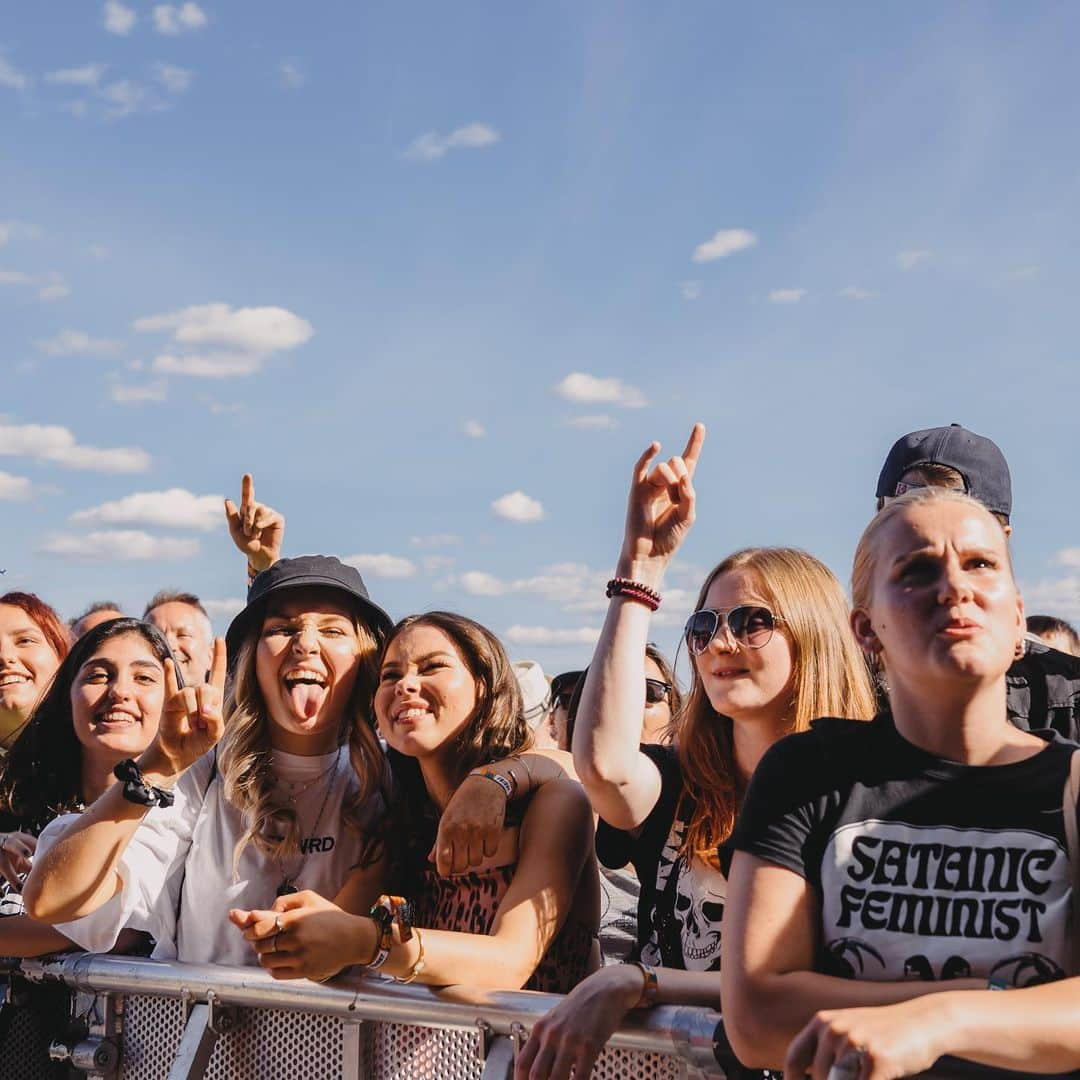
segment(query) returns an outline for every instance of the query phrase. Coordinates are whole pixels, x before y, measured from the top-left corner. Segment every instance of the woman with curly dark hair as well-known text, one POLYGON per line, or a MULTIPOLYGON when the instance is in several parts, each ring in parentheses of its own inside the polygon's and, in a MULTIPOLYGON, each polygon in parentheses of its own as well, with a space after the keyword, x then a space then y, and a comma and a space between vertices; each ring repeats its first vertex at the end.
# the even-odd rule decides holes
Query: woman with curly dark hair
POLYGON ((460 615, 434 612, 405 619, 394 628, 383 650, 374 707, 379 729, 395 757, 400 811, 388 834, 387 845, 412 904, 408 917, 400 904, 383 926, 378 917, 350 915, 310 893, 280 899, 273 912, 237 913, 263 964, 277 976, 324 978, 353 963, 376 967, 404 981, 565 992, 598 965, 598 886, 592 851, 592 813, 580 785, 570 779, 549 779, 540 786, 519 755, 532 744, 517 683, 503 647, 489 630, 460 615), (470 774, 515 796, 532 793, 512 805, 495 850, 468 874, 444 875, 428 860, 443 808, 470 774), (504 759, 518 759, 498 773, 487 766, 504 759))

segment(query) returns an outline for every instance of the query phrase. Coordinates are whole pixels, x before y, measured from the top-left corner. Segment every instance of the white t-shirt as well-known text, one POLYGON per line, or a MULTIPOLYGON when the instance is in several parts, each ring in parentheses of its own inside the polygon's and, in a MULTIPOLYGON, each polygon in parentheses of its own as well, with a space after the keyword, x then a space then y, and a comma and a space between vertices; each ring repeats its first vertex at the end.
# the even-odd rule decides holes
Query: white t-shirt
MULTIPOLYGON (((89 952, 109 951, 124 927, 148 932, 157 941, 152 957, 198 963, 256 965, 254 948, 227 919, 229 908, 268 909, 275 900, 278 888, 287 877, 299 889, 310 889, 332 900, 361 858, 364 837, 342 821, 342 802, 358 785, 346 746, 326 755, 307 757, 273 751, 273 769, 285 791, 294 790, 304 852, 279 865, 249 842, 233 875, 234 848, 244 829, 239 811, 226 801, 220 774, 216 772, 212 754, 202 758, 184 773, 175 787, 175 803, 169 808, 151 808, 121 857, 117 869, 122 882, 122 890, 97 911, 56 928, 89 952)), ((71 814, 51 822, 38 840, 38 855, 47 850, 79 815, 71 814)), ((380 803, 365 817, 374 823, 382 808, 380 803)))

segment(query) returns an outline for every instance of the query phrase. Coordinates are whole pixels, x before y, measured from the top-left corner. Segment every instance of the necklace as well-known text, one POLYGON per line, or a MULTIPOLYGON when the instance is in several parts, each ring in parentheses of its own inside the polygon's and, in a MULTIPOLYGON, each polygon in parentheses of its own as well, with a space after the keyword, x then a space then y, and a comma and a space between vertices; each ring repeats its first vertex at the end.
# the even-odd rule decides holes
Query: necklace
MULTIPOLYGON (((287 872, 283 860, 278 860, 278 865, 283 877, 276 890, 276 897, 293 894, 299 891, 295 883, 302 871, 307 859, 310 850, 303 847, 303 838, 301 835, 301 852, 300 861, 294 872, 287 872)), ((340 761, 340 749, 333 765, 327 770, 329 777, 318 814, 311 829, 313 836, 317 834, 328 800, 330 792, 334 785, 340 761)), ((302 824, 297 813, 298 824, 302 833, 302 824)))
POLYGON ((326 778, 328 774, 336 770, 339 758, 335 757, 335 759, 328 768, 307 782, 301 781, 294 782, 278 780, 284 786, 288 786, 290 790, 282 792, 290 803, 294 803, 300 797, 313 787, 326 778))

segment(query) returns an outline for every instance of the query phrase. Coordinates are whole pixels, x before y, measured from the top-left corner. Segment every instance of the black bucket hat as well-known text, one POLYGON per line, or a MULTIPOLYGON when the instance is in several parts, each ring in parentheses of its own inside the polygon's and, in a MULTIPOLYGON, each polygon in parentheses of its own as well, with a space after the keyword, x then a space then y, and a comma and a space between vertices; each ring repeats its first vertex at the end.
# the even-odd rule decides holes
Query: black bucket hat
POLYGON ((256 576, 249 589, 247 605, 232 621, 227 631, 226 642, 230 666, 235 662, 240 646, 254 623, 261 619, 268 597, 286 589, 304 587, 322 587, 340 591, 350 598, 364 620, 374 631, 381 644, 392 628, 393 622, 387 613, 371 600, 361 574, 353 567, 332 556, 306 555, 279 561, 256 576))

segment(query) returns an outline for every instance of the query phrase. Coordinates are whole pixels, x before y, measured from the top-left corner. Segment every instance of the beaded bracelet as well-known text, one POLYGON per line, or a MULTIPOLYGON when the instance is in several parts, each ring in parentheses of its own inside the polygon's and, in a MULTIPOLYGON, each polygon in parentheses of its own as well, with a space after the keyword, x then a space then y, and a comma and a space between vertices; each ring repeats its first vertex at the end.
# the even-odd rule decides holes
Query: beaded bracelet
POLYGON ((658 609, 662 601, 660 593, 649 586, 631 579, 617 577, 608 581, 606 588, 606 596, 610 598, 621 596, 629 600, 640 603, 654 611, 658 609))

